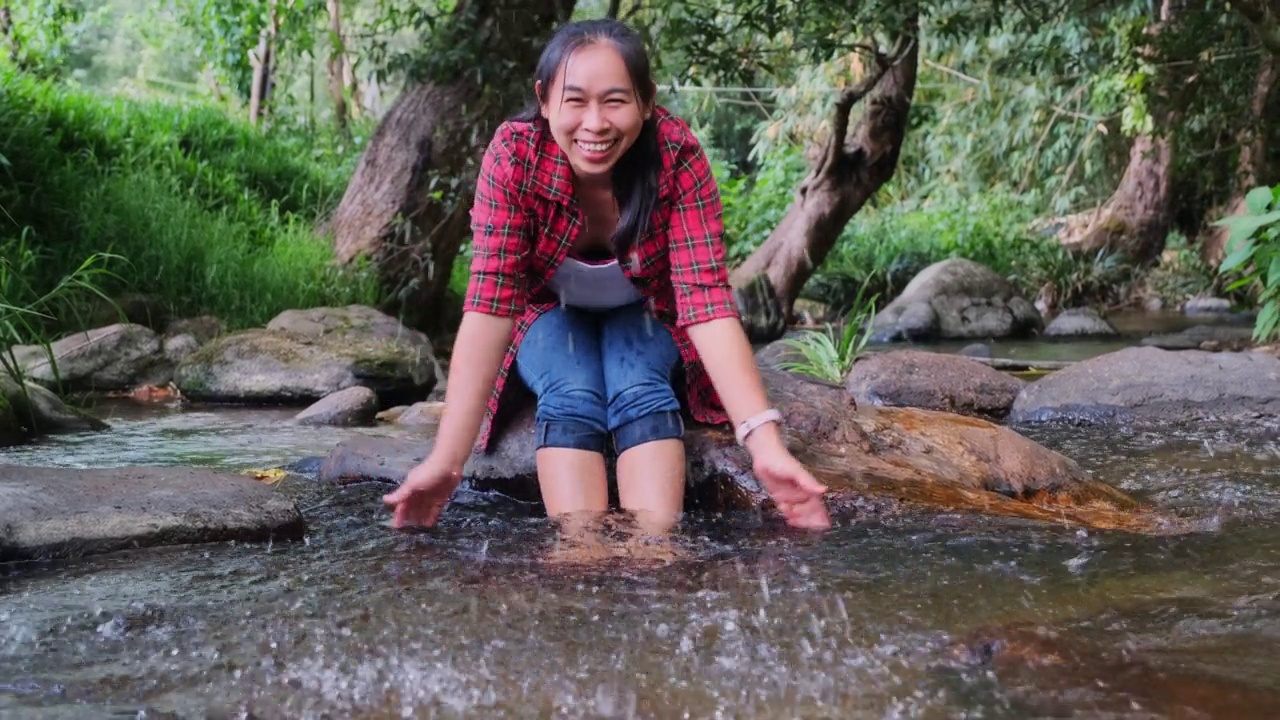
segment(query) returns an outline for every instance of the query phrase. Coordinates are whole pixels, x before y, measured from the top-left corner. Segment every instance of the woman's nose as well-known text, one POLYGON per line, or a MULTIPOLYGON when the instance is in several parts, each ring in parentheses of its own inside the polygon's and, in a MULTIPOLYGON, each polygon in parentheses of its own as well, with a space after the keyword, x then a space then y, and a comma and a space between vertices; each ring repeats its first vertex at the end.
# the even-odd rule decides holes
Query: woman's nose
POLYGON ((584 129, 597 132, 602 132, 608 129, 610 124, 602 106, 593 103, 588 106, 583 121, 584 129))

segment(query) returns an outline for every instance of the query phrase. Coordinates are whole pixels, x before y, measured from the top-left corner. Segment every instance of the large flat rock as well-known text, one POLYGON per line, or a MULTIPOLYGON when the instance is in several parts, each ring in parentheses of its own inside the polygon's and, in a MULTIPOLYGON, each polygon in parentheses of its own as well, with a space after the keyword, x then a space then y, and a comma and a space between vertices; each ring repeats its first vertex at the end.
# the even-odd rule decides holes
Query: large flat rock
POLYGON ((1136 419, 1175 420, 1210 417, 1280 416, 1280 359, 1255 352, 1208 352, 1197 350, 1170 351, 1149 347, 1131 347, 1074 364, 1023 387, 1012 407, 1009 419, 1016 423, 1050 421, 1123 422, 1136 419))
POLYGON ((305 530, 301 515, 291 499, 250 478, 229 473, 189 468, 140 467, 100 469, 43 468, 0 465, 0 562, 74 557, 141 547, 239 540, 252 541, 299 539, 305 530))

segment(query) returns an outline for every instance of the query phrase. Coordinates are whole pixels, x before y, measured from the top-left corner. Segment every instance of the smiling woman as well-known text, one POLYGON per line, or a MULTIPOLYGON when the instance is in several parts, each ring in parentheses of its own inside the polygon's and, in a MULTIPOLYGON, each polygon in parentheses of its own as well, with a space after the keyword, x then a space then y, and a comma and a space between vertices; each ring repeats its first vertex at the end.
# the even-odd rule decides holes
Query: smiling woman
POLYGON ((662 535, 676 523, 682 509, 685 481, 684 414, 704 423, 735 422, 739 441, 751 452, 755 472, 790 524, 814 528, 829 527, 822 486, 786 449, 778 424, 781 416, 769 404, 728 283, 720 199, 707 157, 686 123, 656 104, 648 57, 638 34, 621 22, 602 20, 564 25, 545 49, 535 71, 531 108, 500 127, 485 153, 472 210, 473 258, 462 323, 455 342, 444 415, 431 453, 385 501, 395 509, 394 526, 433 525, 455 488, 478 434, 480 451, 487 448, 495 424, 518 398, 511 391, 522 386, 536 395, 536 465, 547 514, 562 520, 592 520, 608 509, 605 452, 616 452, 619 503, 647 530, 662 535))

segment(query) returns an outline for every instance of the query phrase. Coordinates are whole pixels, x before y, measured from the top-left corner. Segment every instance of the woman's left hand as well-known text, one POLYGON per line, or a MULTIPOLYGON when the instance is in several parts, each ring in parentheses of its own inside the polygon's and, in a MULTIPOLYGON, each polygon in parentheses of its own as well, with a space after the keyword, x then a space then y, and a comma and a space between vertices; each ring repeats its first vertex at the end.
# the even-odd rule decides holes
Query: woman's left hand
POLYGON ((822 497, 828 489, 816 480, 813 476, 781 443, 753 452, 753 471, 768 493, 790 526, 808 529, 824 530, 831 528, 831 521, 822 497))

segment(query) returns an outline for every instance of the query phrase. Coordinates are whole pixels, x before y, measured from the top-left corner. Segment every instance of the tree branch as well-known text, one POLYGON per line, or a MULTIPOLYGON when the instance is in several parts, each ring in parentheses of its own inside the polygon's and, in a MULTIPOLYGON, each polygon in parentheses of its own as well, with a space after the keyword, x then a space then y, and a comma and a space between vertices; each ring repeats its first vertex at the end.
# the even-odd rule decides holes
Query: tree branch
POLYGON ((610 0, 605 16, 610 19, 617 19, 620 11, 621 0, 610 0))
POLYGON ((1236 0, 1232 4, 1243 17, 1252 24, 1263 46, 1274 55, 1280 57, 1280 14, 1264 0, 1236 0))
POLYGON ((892 50, 887 54, 878 48, 874 48, 875 69, 856 84, 843 90, 837 100, 834 109, 833 129, 826 152, 821 163, 824 169, 843 158, 848 131, 850 115, 853 107, 874 89, 887 72, 899 62, 916 42, 916 38, 903 35, 897 39, 892 50))

